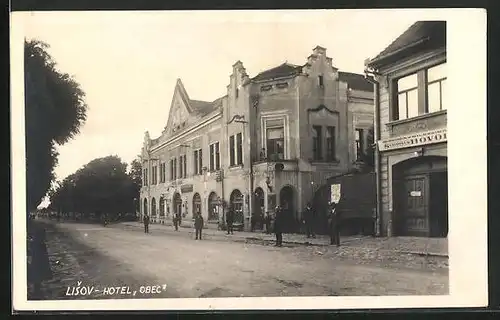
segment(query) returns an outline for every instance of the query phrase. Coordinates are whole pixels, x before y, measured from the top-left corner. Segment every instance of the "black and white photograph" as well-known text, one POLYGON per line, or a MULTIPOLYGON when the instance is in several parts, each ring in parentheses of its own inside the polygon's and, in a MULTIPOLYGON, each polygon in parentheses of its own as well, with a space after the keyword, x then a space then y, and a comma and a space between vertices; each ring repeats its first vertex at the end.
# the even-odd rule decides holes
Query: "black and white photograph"
POLYGON ((143 11, 35 11, 11 13, 13 273, 13 308, 17 310, 66 310, 315 309, 472 306, 487 305, 486 178, 486 12, 481 10, 445 9, 363 10, 143 11))

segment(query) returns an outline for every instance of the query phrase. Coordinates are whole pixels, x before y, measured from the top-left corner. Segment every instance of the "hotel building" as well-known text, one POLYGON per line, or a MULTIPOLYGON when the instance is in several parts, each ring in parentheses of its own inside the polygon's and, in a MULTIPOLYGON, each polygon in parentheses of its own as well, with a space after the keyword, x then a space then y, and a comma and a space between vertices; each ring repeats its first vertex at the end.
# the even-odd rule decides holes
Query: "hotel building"
POLYGON ((233 64, 226 95, 210 102, 191 99, 181 81, 177 81, 165 129, 159 137, 152 139, 146 131, 142 150, 143 182, 140 197, 142 214, 149 213, 153 222, 161 223, 171 220, 173 212, 179 212, 189 224, 194 213, 200 210, 209 226, 224 221, 224 212, 229 204, 236 212, 236 223, 249 230, 251 214, 272 212, 277 204, 283 205, 290 229, 300 219, 302 211, 315 192, 330 176, 344 173, 357 165, 360 154, 367 149, 366 138, 373 125, 373 84, 367 81, 363 75, 338 71, 326 53, 327 49, 317 46, 304 64, 297 65, 285 63, 250 77, 240 61, 233 64))

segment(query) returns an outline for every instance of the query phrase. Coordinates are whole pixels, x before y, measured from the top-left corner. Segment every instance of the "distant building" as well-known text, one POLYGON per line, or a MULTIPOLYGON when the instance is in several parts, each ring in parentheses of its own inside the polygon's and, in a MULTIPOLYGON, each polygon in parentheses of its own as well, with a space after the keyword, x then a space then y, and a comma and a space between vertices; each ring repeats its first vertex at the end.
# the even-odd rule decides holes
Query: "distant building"
POLYGON ((177 81, 166 126, 160 137, 152 140, 146 132, 142 153, 143 169, 143 186, 141 190, 141 215, 148 211, 153 221, 161 222, 171 219, 173 212, 180 212, 186 221, 191 221, 194 213, 199 210, 209 225, 224 221, 224 212, 229 204, 236 210, 236 222, 248 229, 251 215, 274 211, 276 204, 281 204, 287 213, 290 229, 300 219, 301 213, 317 188, 330 176, 348 171, 354 167, 361 153, 367 150, 366 137, 373 124, 373 85, 363 75, 341 72, 332 65, 332 59, 326 56, 326 49, 318 46, 308 58, 306 64, 296 65, 286 63, 262 72, 251 79, 240 60, 234 64, 226 95, 211 102, 194 100, 189 97, 181 81, 177 81))
POLYGON ((413 25, 377 56, 367 62, 367 70, 374 75, 378 81, 378 98, 376 102, 375 121, 376 137, 380 154, 380 164, 378 177, 379 191, 380 233, 404 236, 429 236, 446 237, 448 232, 447 183, 447 113, 448 101, 446 59, 446 21, 419 21, 413 25))

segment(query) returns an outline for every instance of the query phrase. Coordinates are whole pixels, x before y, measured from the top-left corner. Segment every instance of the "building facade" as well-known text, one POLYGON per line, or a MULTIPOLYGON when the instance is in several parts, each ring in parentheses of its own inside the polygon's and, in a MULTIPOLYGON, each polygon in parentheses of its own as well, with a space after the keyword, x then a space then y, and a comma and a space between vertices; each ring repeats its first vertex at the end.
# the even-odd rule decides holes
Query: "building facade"
POLYGON ((366 143, 367 135, 373 124, 373 86, 363 75, 341 72, 332 65, 332 59, 326 56, 326 49, 318 46, 302 65, 283 64, 262 72, 251 79, 240 60, 234 64, 225 96, 210 102, 191 100, 179 79, 176 86, 166 126, 161 136, 153 140, 146 131, 142 150, 143 172, 143 186, 141 190, 141 214, 149 213, 153 221, 161 223, 172 218, 172 213, 179 212, 189 224, 195 211, 200 211, 210 226, 224 221, 225 210, 231 205, 236 214, 236 223, 249 230, 252 215, 272 213, 277 203, 284 207, 289 227, 300 219, 303 210, 317 188, 330 176, 343 173, 353 168, 361 153, 369 147, 366 143))
POLYGON ((448 232, 447 143, 447 129, 446 52, 446 21, 420 21, 413 25, 376 57, 366 62, 367 72, 376 78, 375 125, 375 137, 378 142, 377 163, 377 181, 379 189, 378 203, 380 233, 384 235, 409 236, 425 236, 446 237, 448 232))

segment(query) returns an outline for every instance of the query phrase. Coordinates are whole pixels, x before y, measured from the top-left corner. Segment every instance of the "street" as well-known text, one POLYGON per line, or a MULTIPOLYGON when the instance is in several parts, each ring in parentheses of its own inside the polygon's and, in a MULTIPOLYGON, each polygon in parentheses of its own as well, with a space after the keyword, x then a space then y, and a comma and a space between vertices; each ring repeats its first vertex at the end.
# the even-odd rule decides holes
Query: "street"
POLYGON ((217 241, 209 239, 195 241, 190 235, 173 232, 153 232, 147 235, 138 228, 127 228, 119 224, 106 227, 91 224, 43 222, 47 228, 47 242, 49 257, 55 277, 44 285, 46 299, 151 298, 241 297, 274 296, 406 295, 448 294, 448 268, 425 268, 416 260, 400 262, 396 259, 389 263, 385 261, 359 261, 354 257, 338 256, 331 247, 320 248, 312 246, 286 245, 282 248, 250 242, 217 241), (85 295, 74 295, 76 286, 87 287, 85 295))

